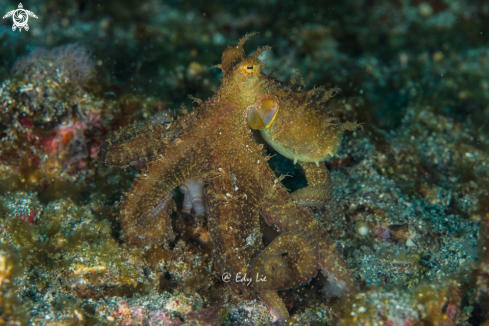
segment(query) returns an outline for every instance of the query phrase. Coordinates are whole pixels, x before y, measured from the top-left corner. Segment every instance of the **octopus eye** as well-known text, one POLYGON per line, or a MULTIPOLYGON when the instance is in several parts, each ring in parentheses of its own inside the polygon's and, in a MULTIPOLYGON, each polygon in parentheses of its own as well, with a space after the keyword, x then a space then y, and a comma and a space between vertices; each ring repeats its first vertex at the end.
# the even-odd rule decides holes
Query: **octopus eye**
POLYGON ((246 76, 250 76, 257 72, 258 71, 258 67, 257 65, 247 64, 242 64, 240 68, 242 73, 246 76))
POLYGON ((269 128, 277 115, 279 108, 278 99, 274 96, 270 96, 258 102, 250 107, 247 113, 247 121, 250 128, 256 130, 260 130, 269 128))

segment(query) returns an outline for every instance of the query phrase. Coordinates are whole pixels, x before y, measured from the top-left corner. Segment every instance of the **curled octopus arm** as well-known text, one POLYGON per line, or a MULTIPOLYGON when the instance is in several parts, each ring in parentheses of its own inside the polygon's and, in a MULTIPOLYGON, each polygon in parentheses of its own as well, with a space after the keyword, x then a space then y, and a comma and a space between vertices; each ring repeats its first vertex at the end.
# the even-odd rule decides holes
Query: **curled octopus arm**
POLYGON ((285 188, 281 187, 275 190, 275 196, 266 196, 265 201, 260 213, 268 224, 275 226, 280 230, 286 232, 297 231, 303 231, 309 235, 316 241, 319 252, 319 268, 323 275, 327 277, 329 282, 327 285, 328 291, 334 296, 343 296, 355 288, 356 281, 346 266, 344 259, 337 249, 336 244, 331 242, 325 231, 319 226, 317 222, 307 209, 297 206, 291 199, 285 188))

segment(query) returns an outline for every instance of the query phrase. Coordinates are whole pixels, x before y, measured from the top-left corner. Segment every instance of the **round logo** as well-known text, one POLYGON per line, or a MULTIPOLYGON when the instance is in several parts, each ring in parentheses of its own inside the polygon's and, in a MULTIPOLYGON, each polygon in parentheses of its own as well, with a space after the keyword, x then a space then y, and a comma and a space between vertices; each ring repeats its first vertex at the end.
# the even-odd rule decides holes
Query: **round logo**
POLYGON ((13 17, 14 24, 18 26, 19 27, 23 27, 27 24, 28 18, 28 16, 25 10, 23 9, 17 9, 14 14, 13 17))

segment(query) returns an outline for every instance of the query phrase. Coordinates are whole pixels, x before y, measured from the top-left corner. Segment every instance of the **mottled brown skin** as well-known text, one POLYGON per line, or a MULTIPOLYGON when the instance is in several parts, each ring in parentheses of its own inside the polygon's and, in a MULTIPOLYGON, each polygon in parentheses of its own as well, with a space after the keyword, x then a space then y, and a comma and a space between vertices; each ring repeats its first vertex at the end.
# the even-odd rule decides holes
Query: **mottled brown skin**
POLYGON ((338 123, 337 119, 333 118, 324 103, 341 90, 337 88, 326 91, 322 88, 315 88, 309 91, 302 90, 303 86, 298 89, 283 88, 273 93, 278 97, 280 104, 280 110, 274 122, 269 128, 261 130, 261 134, 268 144, 284 156, 297 162, 313 162, 317 164, 335 155, 340 144, 343 130, 356 130, 360 125, 350 122, 338 123))
MULTIPOLYGON (((204 102, 196 100, 200 105, 184 117, 165 121, 159 124, 147 122, 119 131, 109 138, 101 149, 100 155, 107 165, 127 165, 140 160, 150 161, 123 200, 120 217, 124 239, 128 244, 142 246, 165 243, 174 238, 169 215, 154 220, 152 212, 164 196, 190 178, 200 176, 209 184, 205 191, 209 209, 209 228, 218 265, 222 267, 221 273, 230 273, 233 286, 257 295, 270 309, 280 325, 288 319, 288 312, 275 290, 292 288, 308 282, 320 270, 333 283, 346 292, 353 288, 354 281, 337 249, 307 209, 300 206, 308 197, 326 200, 331 188, 324 163, 318 167, 315 163, 302 163, 310 186, 295 194, 296 203, 271 170, 261 146, 254 141, 246 120, 245 109, 271 94, 278 98, 280 107, 275 123, 301 122, 321 117, 327 95, 317 96, 317 91, 308 92, 301 87, 277 81, 261 72, 262 63, 257 58, 267 47, 259 49, 247 58, 242 46, 251 35, 247 35, 236 44, 228 47, 223 54, 221 68, 223 72, 222 85, 215 95, 204 102), (265 249, 260 231, 260 217, 283 232, 265 249), (268 282, 260 284, 256 283, 236 282, 236 275, 258 271, 268 272, 268 282), (303 107, 300 115, 294 118, 293 109, 303 107), (313 115, 307 110, 316 110, 313 115)), ((269 132, 277 144, 296 146, 297 141, 309 141, 301 135, 281 137, 279 128, 269 132)), ((322 135, 335 138, 325 142, 337 146, 341 132, 350 125, 335 124, 331 118, 328 123, 330 132, 322 135)), ((337 148, 327 148, 322 151, 334 154, 337 148)), ((319 152, 323 144, 313 137, 319 152)))

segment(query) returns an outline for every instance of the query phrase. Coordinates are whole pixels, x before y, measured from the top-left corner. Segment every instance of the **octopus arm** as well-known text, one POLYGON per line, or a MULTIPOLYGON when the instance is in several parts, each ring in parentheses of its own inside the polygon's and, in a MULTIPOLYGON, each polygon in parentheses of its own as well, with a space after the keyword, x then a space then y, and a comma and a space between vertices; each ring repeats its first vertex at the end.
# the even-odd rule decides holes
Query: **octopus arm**
POLYGON ((182 133, 184 129, 184 119, 176 120, 171 117, 167 114, 160 113, 151 118, 141 122, 137 122, 112 133, 106 140, 100 149, 99 156, 104 162, 107 165, 125 166, 134 164, 142 160, 146 161, 155 159, 160 154, 164 153, 167 146, 175 142, 182 133))
POLYGON ((197 176, 185 181, 179 188, 182 193, 184 193, 184 199, 182 211, 188 214, 195 213, 196 216, 204 216, 207 211, 204 198, 204 189, 205 183, 203 177, 197 176))
POLYGON ((294 191, 291 195, 293 200, 300 206, 321 206, 331 199, 332 191, 332 185, 329 174, 329 173, 323 161, 319 163, 299 163, 304 170, 308 186, 294 191))
MULTIPOLYGON (((257 210, 258 198, 251 192, 245 197, 243 192, 236 191, 235 177, 222 176, 211 181, 210 185, 206 190, 210 211, 209 222, 214 248, 218 257, 217 265, 222 267, 221 273, 229 273, 231 278, 231 285, 251 292, 258 283, 257 275, 253 275, 256 271, 251 268, 257 258, 261 262, 256 264, 262 266, 260 256, 268 262, 270 259, 267 254, 263 255, 259 252, 263 247, 257 210), (250 284, 244 278, 252 279, 250 284)), ((290 316, 283 302, 275 290, 269 290, 265 287, 257 296, 266 304, 273 316, 277 325, 284 325, 290 316)), ((243 181, 246 173, 236 172, 237 178, 243 181)), ((247 186, 243 186, 245 191, 252 190, 247 186)), ((243 169, 248 172, 252 169, 243 169)), ((283 276, 278 278, 283 281, 283 276)))
POLYGON ((342 256, 338 251, 335 244, 330 241, 325 231, 319 226, 317 222, 305 208, 298 207, 291 199, 286 190, 281 187, 274 190, 274 195, 265 197, 265 203, 261 210, 261 214, 269 225, 274 225, 279 229, 286 232, 297 230, 305 232, 311 236, 317 243, 319 251, 319 267, 321 271, 336 288, 335 292, 342 296, 355 287, 355 282, 353 277, 347 268, 344 260, 342 256))
POLYGON ((253 284, 254 289, 260 292, 268 290, 282 290, 299 287, 301 285, 309 282, 312 278, 316 276, 319 268, 319 253, 316 241, 308 234, 302 231, 293 231, 283 233, 273 240, 254 260, 252 264, 252 275, 257 277, 260 281, 253 284))
POLYGON ((281 326, 286 324, 290 316, 286 307, 282 300, 276 291, 265 291, 258 294, 258 297, 266 304, 274 318, 274 324, 281 326))
POLYGON ((240 282, 239 278, 244 276, 248 272, 252 258, 256 256, 263 247, 257 210, 257 206, 247 201, 252 201, 251 196, 246 198, 240 193, 235 190, 234 179, 230 176, 223 175, 210 181, 210 185, 206 190, 206 194, 209 207, 209 214, 210 231, 215 250, 222 264, 227 270, 221 272, 231 273, 231 280, 235 281, 237 286, 247 290, 251 290, 246 282, 240 282))
POLYGON ((176 148, 169 151, 171 155, 149 163, 147 169, 141 173, 129 192, 125 194, 121 207, 120 221, 123 231, 123 239, 131 245, 143 246, 162 243, 174 238, 170 217, 168 213, 169 206, 167 196, 170 191, 195 176, 201 176, 205 178, 209 171, 206 162, 206 148, 202 145, 199 150, 180 151, 176 148))

